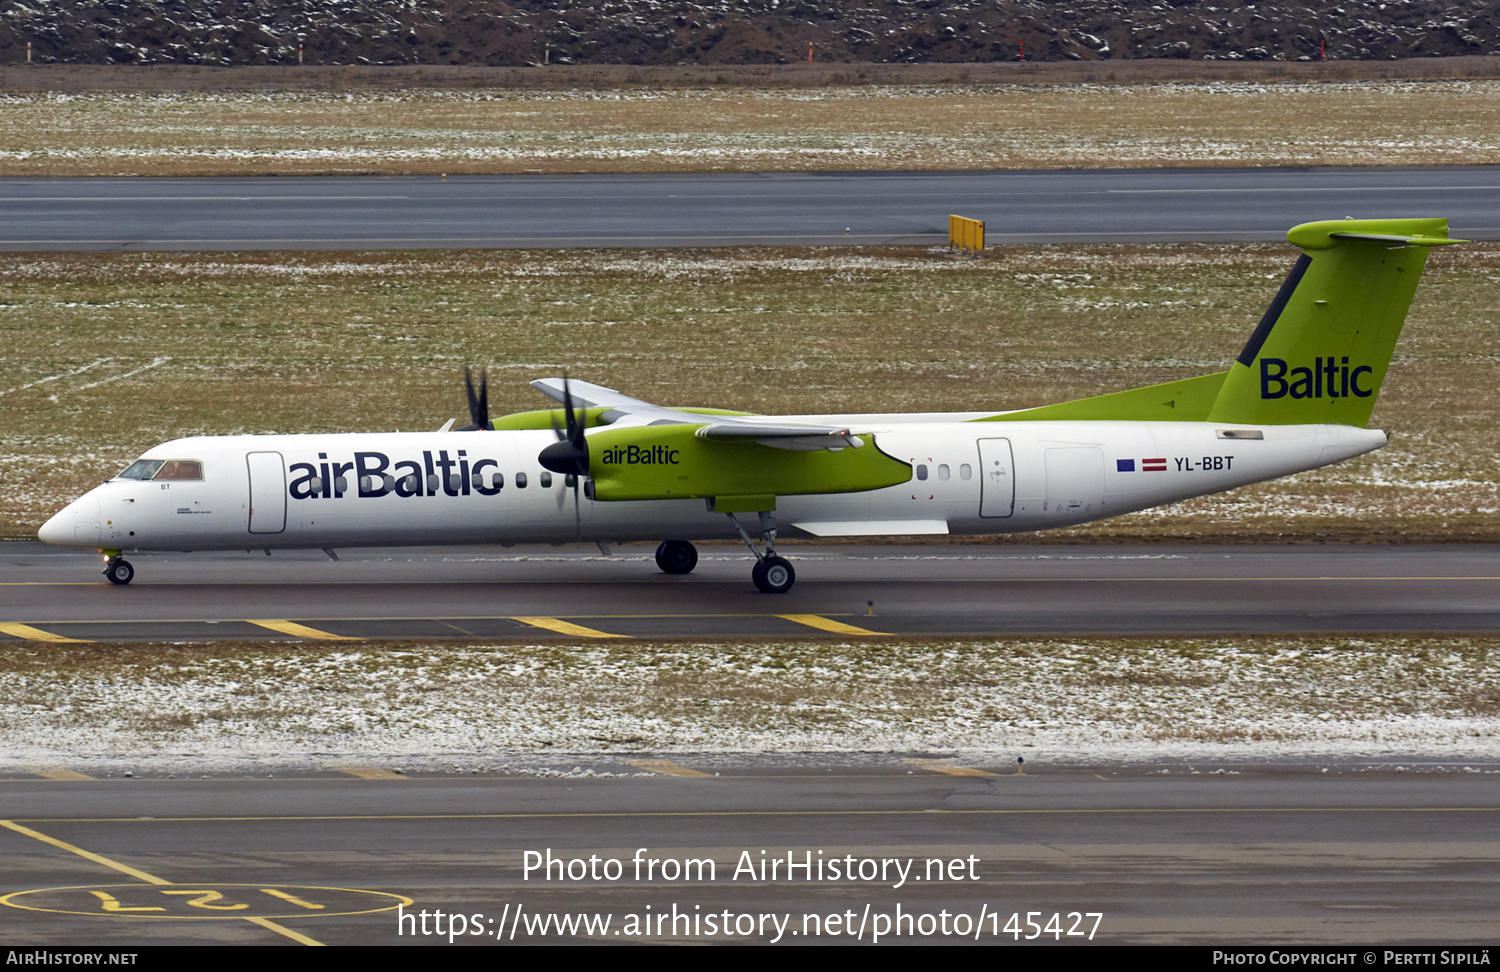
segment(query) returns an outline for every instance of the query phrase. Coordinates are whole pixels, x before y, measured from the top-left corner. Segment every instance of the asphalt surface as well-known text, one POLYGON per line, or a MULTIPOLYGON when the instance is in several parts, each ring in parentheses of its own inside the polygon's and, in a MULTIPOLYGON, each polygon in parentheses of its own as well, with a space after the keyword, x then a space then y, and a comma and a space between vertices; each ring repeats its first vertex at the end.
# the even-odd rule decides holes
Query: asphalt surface
POLYGON ((189 250, 705 246, 757 244, 930 244, 946 242, 949 213, 986 221, 989 244, 1037 242, 1276 241, 1298 222, 1345 217, 1447 216, 1456 237, 1500 239, 1500 166, 1421 168, 1191 169, 874 173, 848 172, 810 173, 429 177, 161 178, 0 179, 0 250, 189 250))
POLYGON ((782 942, 961 941, 1070 943, 1337 944, 1493 942, 1500 899, 1500 811, 1495 804, 1494 766, 1310 767, 1272 772, 1197 768, 985 770, 966 766, 939 773, 914 765, 779 770, 681 757, 679 762, 610 779, 419 776, 407 779, 0 781, 0 916, 8 945, 125 946, 169 943, 446 945, 450 927, 462 928, 456 945, 572 940, 612 942, 772 942, 782 942), (559 933, 554 916, 582 916, 611 925, 559 933), (812 870, 787 872, 787 854, 812 870), (646 914, 668 918, 647 928, 646 914))
POLYGON ((545 639, 614 636, 645 638, 890 635, 1123 634, 1207 635, 1296 632, 1500 632, 1500 547, 1481 545, 1414 547, 1114 545, 780 545, 799 576, 791 593, 765 596, 752 588, 749 551, 733 545, 705 545, 693 575, 660 574, 646 545, 626 545, 607 558, 591 547, 357 549, 338 551, 335 563, 320 552, 130 555, 137 579, 125 588, 104 581, 99 555, 22 542, 0 544, 0 638, 102 640, 325 638, 545 639))

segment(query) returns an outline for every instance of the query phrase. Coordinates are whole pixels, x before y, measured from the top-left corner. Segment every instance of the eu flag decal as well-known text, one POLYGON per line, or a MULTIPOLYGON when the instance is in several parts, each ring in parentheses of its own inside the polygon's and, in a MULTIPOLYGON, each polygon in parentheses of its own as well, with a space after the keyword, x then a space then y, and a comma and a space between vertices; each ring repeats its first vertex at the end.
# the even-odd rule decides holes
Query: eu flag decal
POLYGON ((1135 459, 1117 459, 1117 472, 1135 472, 1135 459))

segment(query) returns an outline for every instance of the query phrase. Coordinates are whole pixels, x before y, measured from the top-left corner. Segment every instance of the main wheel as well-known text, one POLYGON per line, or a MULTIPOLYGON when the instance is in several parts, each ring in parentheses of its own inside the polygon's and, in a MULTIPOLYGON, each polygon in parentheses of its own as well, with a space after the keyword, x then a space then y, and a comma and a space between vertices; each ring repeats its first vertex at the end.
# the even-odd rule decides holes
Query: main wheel
POLYGON ((686 574, 692 572, 696 565, 698 556, 695 546, 691 542, 674 540, 660 542, 655 555, 657 564, 662 571, 669 574, 686 574))
POLYGON ((113 559, 107 563, 104 574, 111 583, 117 585, 127 585, 133 580, 134 572, 133 566, 123 559, 113 559))
POLYGON ((782 593, 790 590, 795 580, 795 573, 790 563, 778 556, 770 556, 758 561, 752 571, 752 580, 760 591, 768 593, 782 593))

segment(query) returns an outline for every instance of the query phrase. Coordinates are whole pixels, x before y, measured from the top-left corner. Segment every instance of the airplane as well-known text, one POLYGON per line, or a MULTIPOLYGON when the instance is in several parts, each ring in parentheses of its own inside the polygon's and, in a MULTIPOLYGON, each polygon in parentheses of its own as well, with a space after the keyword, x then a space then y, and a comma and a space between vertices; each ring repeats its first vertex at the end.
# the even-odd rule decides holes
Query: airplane
POLYGON ((1226 371, 1067 402, 1005 412, 764 415, 718 409, 661 407, 602 386, 565 377, 530 383, 562 406, 489 418, 485 376, 477 388, 465 370, 471 425, 428 432, 199 436, 162 443, 49 519, 38 534, 46 543, 100 550, 109 582, 124 586, 135 576, 124 552, 323 548, 364 546, 594 542, 659 541, 655 562, 667 574, 689 574, 698 562, 694 540, 741 539, 755 556, 751 581, 763 593, 786 593, 796 581, 793 565, 775 551, 778 535, 830 537, 1002 534, 1076 525, 1342 462, 1386 445, 1385 431, 1366 428, 1431 247, 1452 243, 1445 218, 1318 221, 1291 228, 1287 240, 1302 251, 1243 350, 1226 371))

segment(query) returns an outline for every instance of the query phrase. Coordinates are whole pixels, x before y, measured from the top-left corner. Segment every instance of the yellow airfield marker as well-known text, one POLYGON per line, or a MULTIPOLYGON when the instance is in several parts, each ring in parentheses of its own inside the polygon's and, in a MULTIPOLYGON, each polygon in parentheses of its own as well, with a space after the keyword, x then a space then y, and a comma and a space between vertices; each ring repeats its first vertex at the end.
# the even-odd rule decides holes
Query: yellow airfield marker
POLYGON ((867 636, 885 636, 891 633, 874 631, 814 614, 782 614, 777 617, 814 628, 834 633, 867 636))
POLYGON ((370 780, 403 780, 409 778, 393 771, 369 767, 345 767, 339 768, 339 772, 361 779, 370 780))
POLYGON ((338 635, 286 620, 261 620, 247 619, 249 623, 281 633, 313 640, 361 640, 356 638, 338 635))
MULTIPOLYGON (((151 885, 162 886, 174 883, 130 866, 107 858, 9 820, 0 820, 0 826, 58 848, 109 868, 151 885)), ((322 946, 320 942, 269 919, 248 916, 242 919, 254 923, 305 945, 322 946)), ((116 900, 116 909, 109 908, 108 893, 92 892, 100 900, 105 910, 138 910, 121 908, 116 900)))
POLYGON ((559 633, 583 637, 602 638, 627 638, 631 636, 605 632, 552 617, 532 616, 515 616, 512 620, 538 628, 559 633))
POLYGON ((908 758, 903 760, 906 764, 925 770, 952 776, 977 777, 990 777, 998 775, 978 768, 955 765, 952 760, 927 758, 908 758))
POLYGON ((55 643, 90 643, 83 639, 75 639, 45 631, 26 624, 10 622, 0 622, 0 632, 22 639, 55 643))
POLYGON ((33 768, 30 772, 46 779, 58 781, 88 781, 96 778, 80 772, 63 767, 48 766, 33 768))
POLYGON ((712 777, 712 774, 692 769, 666 759, 648 759, 627 760, 628 764, 642 770, 672 776, 694 778, 712 777))

